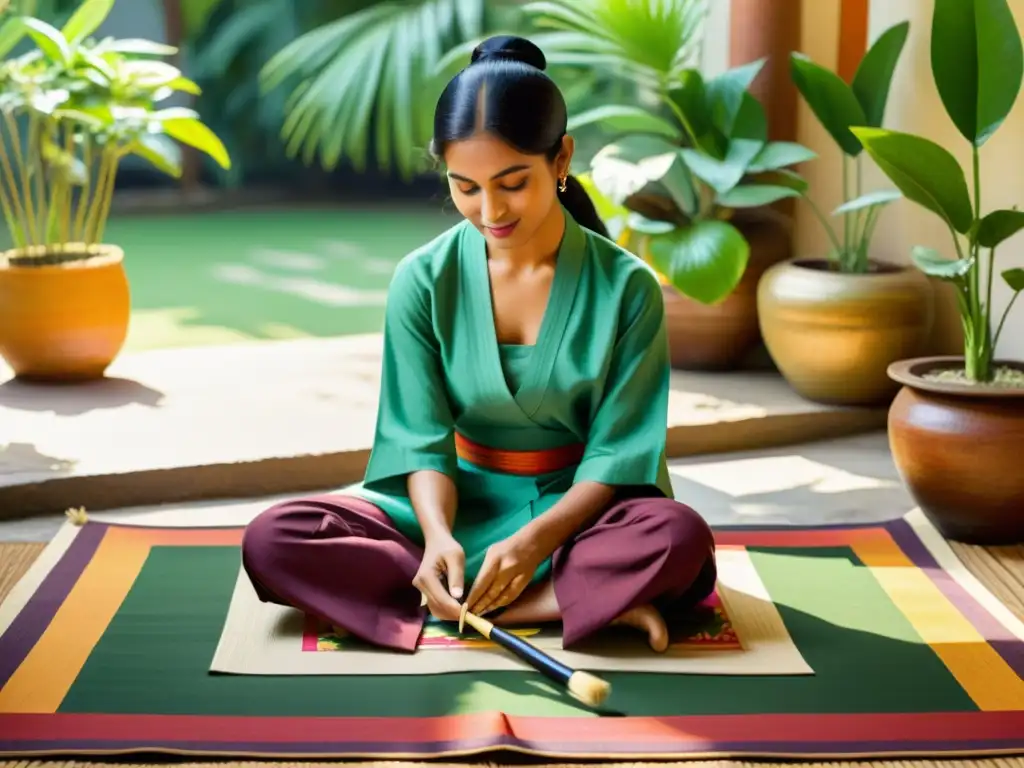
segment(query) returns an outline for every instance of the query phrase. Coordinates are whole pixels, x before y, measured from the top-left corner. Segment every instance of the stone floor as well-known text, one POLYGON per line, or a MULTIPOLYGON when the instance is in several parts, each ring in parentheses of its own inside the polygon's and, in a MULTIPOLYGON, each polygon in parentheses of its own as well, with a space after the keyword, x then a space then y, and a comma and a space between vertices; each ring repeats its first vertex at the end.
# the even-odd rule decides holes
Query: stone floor
MULTIPOLYGON (((361 478, 372 440, 379 384, 380 336, 347 337, 143 352, 119 358, 104 381, 71 386, 27 384, 0 371, 0 519, 61 512, 70 505, 107 510, 163 502, 185 502, 215 498, 257 497, 339 486, 361 478)), ((885 428, 885 410, 831 408, 807 402, 794 393, 775 371, 745 371, 721 374, 678 372, 673 375, 669 412, 668 453, 673 458, 791 445, 885 428)))
MULTIPOLYGON (((770 449, 685 458, 671 461, 670 470, 676 497, 697 509, 713 524, 759 523, 801 525, 850 522, 873 522, 902 516, 914 507, 898 476, 890 456, 884 431, 843 438, 770 449)), ((198 523, 243 524, 262 509, 285 496, 198 502, 130 508, 94 514, 97 519, 122 520, 171 513, 179 520, 192 519, 198 523)), ((0 541, 48 541, 64 521, 63 513, 0 522, 0 541)))

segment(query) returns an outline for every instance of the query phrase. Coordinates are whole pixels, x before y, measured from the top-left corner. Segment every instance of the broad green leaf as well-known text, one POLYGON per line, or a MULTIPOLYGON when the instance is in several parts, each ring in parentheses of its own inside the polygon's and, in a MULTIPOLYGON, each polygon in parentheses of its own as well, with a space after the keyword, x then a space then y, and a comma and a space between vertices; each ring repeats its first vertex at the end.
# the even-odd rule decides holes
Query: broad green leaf
POLYGON ((207 154, 213 159, 225 170, 230 169, 231 162, 226 149, 220 139, 205 125, 194 117, 166 119, 162 121, 162 126, 165 133, 178 141, 195 148, 207 154))
POLYGON ((868 122, 865 112, 853 91, 838 75, 816 64, 803 54, 795 52, 790 55, 792 80, 817 118, 846 155, 856 157, 864 148, 850 130, 852 126, 863 126, 868 122))
POLYGON ((927 275, 938 279, 956 281, 964 277, 971 269, 972 263, 969 258, 953 260, 945 258, 934 249, 916 245, 912 250, 911 257, 914 264, 927 275))
POLYGON ((982 146, 997 130, 1011 110, 1018 96, 1024 76, 1024 54, 1020 34, 1007 0, 935 0, 931 36, 931 65, 935 83, 947 113, 962 135, 977 147, 982 146))
POLYGON ((627 221, 627 225, 630 229, 642 234, 653 235, 663 235, 676 229, 676 225, 670 222, 654 220, 646 217, 638 213, 633 212, 628 215, 627 221))
POLYGON ((130 146, 130 152, 150 162, 154 167, 174 178, 180 178, 182 170, 180 149, 172 142, 165 140, 162 136, 148 134, 144 135, 130 146))
POLYGON ((729 208, 741 208, 765 206, 785 198, 799 197, 801 193, 791 187, 762 184, 750 184, 737 186, 717 198, 717 204, 729 208))
POLYGON ((61 30, 63 35, 71 45, 75 45, 96 31, 106 19, 113 7, 115 0, 85 0, 72 15, 61 30))
POLYGON ((651 237, 648 249, 655 268, 669 279, 672 285, 682 293, 704 304, 715 304, 727 298, 737 286, 745 271, 749 260, 750 246, 743 236, 732 224, 717 220, 702 220, 689 227, 676 229, 666 234, 651 237))
POLYGON ((664 138, 635 134, 608 145, 597 152, 591 163, 591 177, 596 187, 615 204, 622 204, 626 199, 642 190, 650 183, 659 181, 669 174, 677 160, 678 149, 664 138))
POLYGON ((604 105, 586 111, 569 120, 567 130, 574 131, 586 125, 597 124, 617 133, 642 133, 662 136, 677 141, 682 137, 677 127, 647 110, 627 105, 604 105))
POLYGON ((706 85, 706 97, 712 123, 726 137, 732 135, 734 127, 744 101, 744 96, 750 96, 747 90, 763 68, 767 60, 763 58, 741 66, 735 67, 708 81, 706 85))
POLYGON ((655 188, 659 185, 665 189, 679 208, 688 216, 695 215, 699 207, 698 193, 695 187, 694 180, 681 155, 677 151, 674 161, 665 174, 655 182, 655 188))
POLYGON ((0 57, 6 57, 10 51, 14 49, 28 31, 20 18, 10 18, 0 26, 0 57))
POLYGON ((789 169, 776 169, 758 175, 758 183, 788 187, 802 195, 807 193, 809 189, 809 183, 797 173, 789 169))
POLYGON ((121 72, 132 84, 148 88, 155 88, 168 85, 182 76, 180 70, 174 66, 161 61, 140 59, 126 62, 121 66, 121 72))
POLYGON ((734 122, 733 131, 725 158, 720 160, 693 148, 684 148, 681 152, 687 165, 694 175, 703 180, 719 194, 724 194, 737 185, 749 170, 751 163, 766 144, 767 126, 763 108, 757 100, 747 92, 741 95, 741 105, 734 122))
POLYGON ((976 237, 979 244, 986 248, 993 248, 1014 235, 1020 230, 1024 228, 1024 211, 1003 209, 992 211, 980 220, 976 237))
POLYGON ((1009 287, 1015 292, 1024 291, 1024 269, 1020 268, 1013 268, 1002 272, 1001 275, 1009 287))
POLYGON ((815 159, 818 155, 812 150, 795 142, 768 142, 753 159, 748 169, 749 173, 758 173, 782 168, 815 159))
POLYGON ((961 233, 968 233, 973 223, 973 214, 969 192, 963 170, 952 155, 941 146, 927 139, 909 134, 882 129, 861 127, 852 129, 871 157, 907 198, 933 211, 947 221, 952 228, 961 233))
POLYGON ((677 85, 668 91, 668 98, 681 116, 687 131, 692 141, 696 146, 715 157, 720 159, 724 157, 726 147, 725 137, 716 132, 711 117, 708 95, 700 72, 696 70, 687 70, 680 74, 677 85))
POLYGON ((97 115, 76 109, 59 109, 54 111, 53 116, 59 120, 67 120, 84 124, 95 130, 101 130, 110 122, 97 115))
POLYGON ((906 21, 892 26, 879 36, 866 53, 857 69, 851 85, 853 91, 864 112, 867 126, 874 127, 881 127, 895 69, 908 36, 910 24, 906 21))
POLYGON ((176 91, 180 91, 194 95, 200 95, 202 92, 200 86, 193 81, 185 77, 178 77, 165 84, 166 86, 176 91))
POLYGON ((45 56, 52 62, 65 64, 70 62, 71 56, 70 46, 62 33, 51 25, 39 19, 31 18, 22 18, 22 22, 27 29, 27 33, 33 40, 45 56))
POLYGON ((194 110, 187 107, 170 107, 163 109, 152 112, 149 116, 151 120, 164 121, 176 119, 198 119, 200 115, 194 110))
POLYGON ((845 203, 836 208, 831 214, 836 216, 852 212, 866 208, 874 207, 887 204, 904 197, 898 190, 880 190, 868 193, 845 203))
POLYGON ((162 56, 171 56, 178 52, 178 47, 139 38, 130 38, 116 39, 110 38, 97 44, 95 50, 99 52, 114 52, 126 54, 162 56))

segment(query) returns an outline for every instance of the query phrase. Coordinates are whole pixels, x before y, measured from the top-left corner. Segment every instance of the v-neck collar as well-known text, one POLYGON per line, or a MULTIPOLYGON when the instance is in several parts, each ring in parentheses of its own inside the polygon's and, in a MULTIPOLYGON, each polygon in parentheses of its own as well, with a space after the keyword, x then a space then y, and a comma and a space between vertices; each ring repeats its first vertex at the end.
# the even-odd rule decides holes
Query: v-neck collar
POLYGON ((479 352, 482 372, 486 376, 488 390, 501 394, 516 404, 526 418, 531 419, 540 408, 571 312, 583 261, 585 236, 581 228, 564 208, 565 228, 557 256, 552 284, 536 342, 519 389, 512 393, 503 372, 494 313, 485 237, 471 225, 465 228, 463 242, 463 267, 469 278, 464 285, 469 285, 471 295, 467 297, 468 304, 473 308, 471 321, 476 326, 470 333, 480 340, 479 352))

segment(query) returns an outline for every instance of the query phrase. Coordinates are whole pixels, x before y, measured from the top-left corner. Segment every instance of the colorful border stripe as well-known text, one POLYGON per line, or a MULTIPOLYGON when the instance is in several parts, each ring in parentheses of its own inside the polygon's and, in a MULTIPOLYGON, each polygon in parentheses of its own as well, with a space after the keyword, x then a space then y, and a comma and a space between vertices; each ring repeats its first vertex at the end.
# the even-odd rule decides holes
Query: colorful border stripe
POLYGON ((295 718, 61 714, 49 715, 0 715, 0 753, 25 755, 101 751, 168 751, 199 754, 236 754, 273 757, 299 756, 378 757, 469 754, 501 747, 556 757, 623 756, 647 759, 670 756, 769 756, 906 756, 942 753, 971 754, 1004 754, 1024 749, 1024 712, 966 713, 896 714, 717 716, 606 718, 547 718, 511 717, 498 713, 426 718, 295 718))
POLYGON ((13 667, 0 688, 0 712, 56 712, 94 647, 113 618, 141 570, 152 545, 192 546, 240 545, 243 529, 186 529, 116 526, 89 524, 80 531, 43 586, 21 612, 33 617, 32 632, 6 632, 0 640, 11 638, 10 647, 2 648, 13 667), (50 611, 44 622, 41 616, 43 611, 50 611))
POLYGON ((901 520, 888 524, 888 529, 896 543, 913 564, 926 573, 947 598, 989 643, 1019 677, 1024 678, 1024 643, 1010 632, 966 591, 938 562, 906 521, 901 520))
MULTIPOLYGON (((0 713, 0 753, 13 756, 151 751, 193 754, 269 757, 405 758, 468 755, 500 748, 552 757, 627 757, 631 758, 714 757, 821 758, 1006 754, 1024 752, 1024 710, 903 714, 815 714, 640 717, 522 717, 493 713, 426 718, 164 716, 51 713, 27 713, 0 713)), ((965 620, 959 632, 970 625, 988 644, 1005 663, 1018 672, 1024 660, 1024 643, 992 616, 951 574, 942 567, 906 520, 884 524, 793 529, 728 529, 715 532, 721 546, 817 547, 835 545, 852 546, 875 572, 893 567, 926 575, 934 588, 965 620)), ((79 579, 85 579, 101 545, 129 547, 134 562, 153 545, 238 545, 242 528, 152 528, 91 523, 81 530, 0 640, 1 681, 10 681, 52 624, 81 614, 67 607, 79 579)), ((887 585, 899 592, 900 581, 887 585)))
POLYGON ((886 541, 861 542, 853 545, 853 552, 872 572, 893 603, 940 659, 949 671, 981 710, 1020 711, 1024 702, 1024 682, 988 642, 985 636, 946 597, 928 575, 914 565, 891 537, 886 541))
POLYGON ((107 530, 107 525, 88 525, 79 531, 64 554, 5 632, 0 635, 0 693, 4 690, 9 680, 21 664, 31 649, 42 637, 54 616, 91 560, 107 530))

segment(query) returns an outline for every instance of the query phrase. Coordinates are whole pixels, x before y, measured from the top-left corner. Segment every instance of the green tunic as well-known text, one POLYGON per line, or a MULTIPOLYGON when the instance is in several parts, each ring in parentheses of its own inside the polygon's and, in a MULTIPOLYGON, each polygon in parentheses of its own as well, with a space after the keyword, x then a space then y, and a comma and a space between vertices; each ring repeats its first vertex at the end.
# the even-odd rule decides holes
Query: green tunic
MULTIPOLYGON (((648 493, 672 497, 665 454, 670 369, 661 288, 653 271, 637 257, 578 224, 566 213, 566 230, 558 254, 549 300, 535 346, 501 345, 496 338, 485 239, 472 225, 464 221, 404 258, 395 269, 386 305, 380 401, 373 447, 363 483, 345 489, 380 506, 407 537, 422 545, 422 534, 406 493, 407 474, 420 470, 437 470, 455 479, 459 502, 453 532, 465 550, 467 585, 478 572, 487 549, 551 507, 577 481, 594 481, 617 486, 645 486, 648 493), (456 431, 477 444, 510 450, 536 450, 584 442, 586 450, 580 465, 540 476, 520 476, 483 469, 458 458, 453 444, 456 431)), ((549 573, 548 561, 534 574, 537 581, 549 573)))

